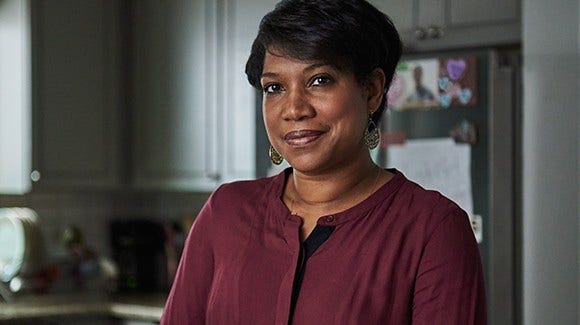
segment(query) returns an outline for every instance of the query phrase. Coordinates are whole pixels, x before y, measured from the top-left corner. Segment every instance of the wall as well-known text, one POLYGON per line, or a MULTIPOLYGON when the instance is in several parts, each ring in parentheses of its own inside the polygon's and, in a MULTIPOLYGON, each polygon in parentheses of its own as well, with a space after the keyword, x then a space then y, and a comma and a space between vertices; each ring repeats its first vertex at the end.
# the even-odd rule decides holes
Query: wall
POLYGON ((523 81, 524 85, 523 112, 523 318, 523 324, 578 324, 579 290, 579 188, 579 113, 580 104, 579 93, 580 13, 577 0, 523 0, 523 81))
POLYGON ((0 195, 0 207, 28 207, 34 209, 39 216, 39 222, 44 241, 51 253, 55 254, 62 253, 63 249, 61 242, 64 229, 70 225, 77 225, 83 233, 86 243, 98 253, 110 257, 111 251, 109 233, 109 222, 117 217, 126 219, 143 217, 158 220, 174 221, 180 224, 193 219, 207 198, 208 194, 155 192, 138 192, 118 191, 114 192, 96 191, 84 191, 57 190, 48 192, 35 192, 25 195, 0 195))

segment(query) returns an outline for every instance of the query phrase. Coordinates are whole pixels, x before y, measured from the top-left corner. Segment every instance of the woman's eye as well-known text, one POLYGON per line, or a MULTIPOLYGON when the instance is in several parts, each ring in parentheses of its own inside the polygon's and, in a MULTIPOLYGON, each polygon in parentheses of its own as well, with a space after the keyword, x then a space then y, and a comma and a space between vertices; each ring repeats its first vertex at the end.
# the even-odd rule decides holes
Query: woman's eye
POLYGON ((281 85, 279 84, 268 84, 263 87, 263 93, 276 93, 281 91, 282 89, 281 85))
POLYGON ((325 85, 331 82, 331 78, 326 76, 317 76, 312 80, 311 85, 316 86, 325 85))

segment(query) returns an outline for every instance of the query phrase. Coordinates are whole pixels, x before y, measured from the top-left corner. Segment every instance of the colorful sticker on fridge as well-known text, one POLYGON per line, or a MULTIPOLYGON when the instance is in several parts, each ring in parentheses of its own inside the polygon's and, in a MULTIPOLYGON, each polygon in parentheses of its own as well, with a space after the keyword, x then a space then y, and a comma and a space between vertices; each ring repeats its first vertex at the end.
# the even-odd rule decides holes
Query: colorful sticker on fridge
POLYGON ((415 109, 444 109, 455 106, 473 106, 477 104, 477 59, 474 55, 464 57, 438 58, 402 61, 398 66, 387 95, 387 102, 389 107, 396 110, 415 109))
POLYGON ((442 108, 447 108, 453 106, 475 106, 477 103, 477 91, 478 87, 477 82, 477 58, 475 56, 439 58, 439 94, 442 108))

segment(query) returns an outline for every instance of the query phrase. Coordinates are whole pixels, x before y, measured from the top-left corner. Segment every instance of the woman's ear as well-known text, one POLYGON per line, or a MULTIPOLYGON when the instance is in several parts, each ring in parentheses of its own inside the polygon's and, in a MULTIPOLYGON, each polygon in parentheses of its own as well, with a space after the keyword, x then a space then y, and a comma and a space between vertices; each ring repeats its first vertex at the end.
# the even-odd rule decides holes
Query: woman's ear
POLYGON ((384 90, 386 79, 384 72, 381 68, 375 68, 370 74, 367 84, 367 105, 370 112, 375 112, 378 108, 381 103, 382 99, 385 94, 384 90))

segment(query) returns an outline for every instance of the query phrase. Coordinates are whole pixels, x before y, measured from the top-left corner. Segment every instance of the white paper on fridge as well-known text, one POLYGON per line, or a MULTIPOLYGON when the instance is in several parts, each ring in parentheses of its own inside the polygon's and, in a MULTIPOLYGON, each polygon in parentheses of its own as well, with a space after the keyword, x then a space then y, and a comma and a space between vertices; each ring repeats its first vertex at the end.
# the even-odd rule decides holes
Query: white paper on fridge
POLYGON ((428 139, 410 139, 400 145, 388 145, 387 150, 387 159, 388 167, 398 169, 409 179, 419 184, 425 188, 437 190, 455 202, 466 211, 471 219, 473 214, 473 202, 470 169, 471 149, 469 144, 456 143, 452 138, 432 138, 428 139))

